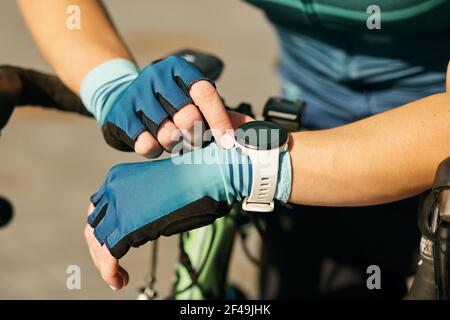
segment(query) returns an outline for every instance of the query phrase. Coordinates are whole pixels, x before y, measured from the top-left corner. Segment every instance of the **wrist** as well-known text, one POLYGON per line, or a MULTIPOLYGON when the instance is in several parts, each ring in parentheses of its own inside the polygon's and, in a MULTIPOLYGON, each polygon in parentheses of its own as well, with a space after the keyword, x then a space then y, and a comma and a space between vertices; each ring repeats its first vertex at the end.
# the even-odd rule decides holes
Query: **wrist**
POLYGON ((248 156, 252 164, 252 174, 251 193, 243 200, 242 207, 244 211, 264 212, 272 212, 274 209, 274 198, 286 203, 289 198, 291 181, 290 162, 289 155, 287 155, 289 137, 287 131, 278 125, 274 123, 266 121, 252 121, 241 125, 235 132, 235 143, 236 147, 239 152, 248 156))
MULTIPOLYGON (((252 190, 253 167, 250 158, 246 155, 239 153, 236 148, 225 149, 215 146, 216 150, 218 150, 222 160, 219 160, 221 164, 221 172, 224 180, 225 190, 227 197, 228 203, 232 203, 234 199, 240 201, 249 196, 252 190)), ((281 152, 279 157, 278 176, 274 198, 284 203, 288 202, 291 193, 292 175, 291 162, 289 152, 281 152)))
POLYGON ((86 75, 81 85, 80 94, 83 102, 89 112, 91 112, 100 124, 102 124, 112 105, 115 100, 128 86, 137 76, 140 71, 134 62, 123 58, 119 58, 109 60, 98 65, 86 75))

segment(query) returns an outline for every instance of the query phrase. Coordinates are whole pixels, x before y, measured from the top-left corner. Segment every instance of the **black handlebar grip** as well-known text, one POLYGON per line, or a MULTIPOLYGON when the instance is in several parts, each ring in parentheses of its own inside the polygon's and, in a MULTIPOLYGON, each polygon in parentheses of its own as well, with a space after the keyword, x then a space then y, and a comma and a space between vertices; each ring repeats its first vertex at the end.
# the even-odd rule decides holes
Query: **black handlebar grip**
POLYGON ((435 274, 435 280, 437 288, 438 296, 437 298, 440 300, 448 300, 450 296, 450 267, 448 258, 450 254, 450 223, 446 221, 442 220, 439 225, 436 231, 435 235, 435 239, 433 249, 433 255, 435 263, 435 268, 437 268, 435 274))
POLYGON ((411 289, 407 296, 404 298, 407 300, 435 300, 436 298, 435 276, 434 271, 434 264, 433 260, 432 251, 433 242, 426 238, 427 237, 422 236, 420 245, 420 249, 419 260, 417 269, 411 289))
POLYGON ((0 119, 5 119, 5 124, 10 115, 6 112, 11 111, 16 106, 32 105, 78 113, 87 116, 92 116, 82 103, 80 98, 64 85, 60 79, 56 76, 29 69, 6 65, 0 67, 0 96, 4 97, 1 102, 0 119), (2 108, 6 105, 11 105, 11 110, 2 108))
POLYGON ((440 163, 436 172, 435 178, 433 186, 433 190, 437 190, 443 188, 450 188, 450 157, 449 157, 440 163))
POLYGON ((417 269, 411 289, 405 299, 410 300, 436 300, 435 274, 434 270, 433 251, 434 231, 432 226, 434 218, 432 215, 436 206, 435 193, 429 192, 422 195, 421 198, 418 217, 418 227, 422 234, 420 243, 419 258, 417 269))
POLYGON ((420 259, 420 263, 418 266, 411 289, 407 296, 404 298, 407 300, 436 300, 436 292, 434 274, 434 265, 433 260, 429 258, 424 258, 421 254, 420 259))
POLYGON ((450 226, 448 189, 450 189, 450 158, 448 158, 443 161, 439 165, 436 173, 433 188, 434 193, 436 197, 439 210, 439 223, 434 234, 433 254, 435 269, 435 280, 437 291, 437 298, 440 300, 448 300, 450 297, 450 265, 449 261, 450 255, 450 226))
POLYGON ((0 130, 5 127, 15 107, 16 102, 17 98, 17 92, 19 92, 21 88, 21 82, 16 72, 13 72, 4 66, 0 66, 0 130))
POLYGON ((57 109, 63 111, 74 112, 86 116, 92 116, 90 112, 84 106, 80 98, 67 87, 64 84, 57 76, 43 73, 34 70, 17 68, 17 70, 22 82, 22 92, 16 105, 38 105, 43 107, 57 109))
POLYGON ((182 57, 189 62, 193 64, 208 78, 215 81, 219 78, 224 68, 224 64, 222 60, 216 56, 211 54, 207 54, 199 51, 187 49, 183 49, 174 53, 173 55, 177 55, 182 57))

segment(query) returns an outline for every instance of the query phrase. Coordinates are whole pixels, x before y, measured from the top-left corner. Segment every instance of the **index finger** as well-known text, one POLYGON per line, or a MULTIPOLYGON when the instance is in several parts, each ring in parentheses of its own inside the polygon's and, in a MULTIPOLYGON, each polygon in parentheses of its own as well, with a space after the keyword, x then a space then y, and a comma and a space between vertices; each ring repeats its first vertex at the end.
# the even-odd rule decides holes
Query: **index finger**
POLYGON ((218 144, 223 147, 228 147, 228 135, 233 134, 233 126, 225 107, 219 95, 213 85, 209 82, 205 80, 201 80, 192 85, 190 91, 190 95, 194 102, 198 107, 212 131, 212 133, 218 144))

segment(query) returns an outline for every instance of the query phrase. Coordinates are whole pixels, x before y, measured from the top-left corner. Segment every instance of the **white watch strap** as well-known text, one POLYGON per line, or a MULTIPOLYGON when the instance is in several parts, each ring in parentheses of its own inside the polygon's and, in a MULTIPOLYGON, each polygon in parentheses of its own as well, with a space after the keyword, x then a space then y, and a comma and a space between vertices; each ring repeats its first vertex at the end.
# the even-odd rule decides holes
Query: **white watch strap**
POLYGON ((274 210, 274 198, 277 184, 280 149, 277 148, 272 150, 259 150, 247 149, 246 153, 250 158, 253 167, 252 174, 252 189, 250 195, 244 199, 242 206, 243 209, 247 211, 266 212, 270 212, 274 210))

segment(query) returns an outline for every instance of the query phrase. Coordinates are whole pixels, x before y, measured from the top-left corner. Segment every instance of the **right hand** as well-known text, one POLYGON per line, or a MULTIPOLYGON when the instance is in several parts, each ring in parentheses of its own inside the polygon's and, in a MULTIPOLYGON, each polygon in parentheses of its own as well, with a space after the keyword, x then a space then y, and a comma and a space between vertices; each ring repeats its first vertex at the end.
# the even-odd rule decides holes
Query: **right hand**
POLYGON ((150 65, 143 69, 131 83, 126 83, 127 87, 119 94, 115 95, 115 87, 108 98, 114 101, 107 101, 107 112, 100 121, 105 139, 108 144, 119 150, 128 151, 134 150, 139 154, 152 158, 160 155, 163 150, 171 151, 181 137, 186 138, 192 143, 202 135, 205 127, 203 119, 207 122, 218 144, 222 146, 221 139, 225 132, 233 129, 231 121, 221 99, 212 83, 194 66, 179 56, 169 56, 169 57, 150 65), (200 131, 194 136, 194 124, 199 125, 200 131))

